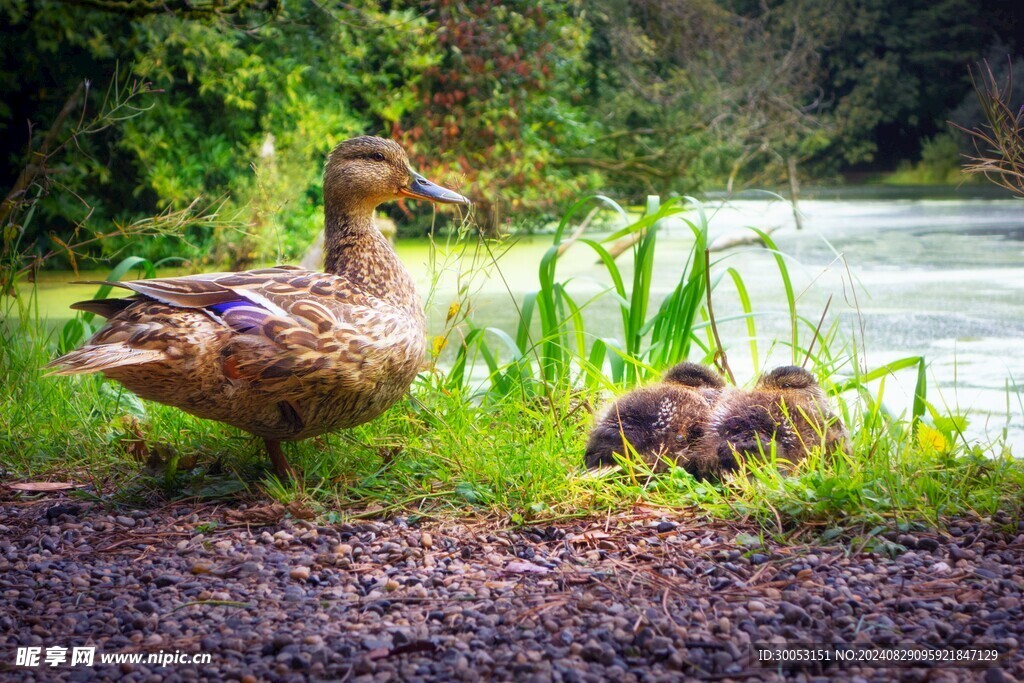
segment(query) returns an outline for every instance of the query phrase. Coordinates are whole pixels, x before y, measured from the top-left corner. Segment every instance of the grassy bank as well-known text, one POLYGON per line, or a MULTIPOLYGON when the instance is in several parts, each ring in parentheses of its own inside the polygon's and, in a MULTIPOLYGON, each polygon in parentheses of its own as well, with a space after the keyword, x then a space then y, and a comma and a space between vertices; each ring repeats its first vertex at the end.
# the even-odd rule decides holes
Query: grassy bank
MULTIPOLYGON (((790 476, 781 476, 772 462, 750 463, 745 471, 720 483, 698 482, 681 470, 655 477, 641 462, 625 461, 622 475, 595 479, 582 470, 582 454, 592 415, 609 397, 651 379, 662 369, 685 358, 710 363, 723 351, 747 354, 758 369, 766 356, 742 273, 707 255, 707 222, 699 204, 682 199, 649 203, 644 218, 597 240, 573 231, 595 200, 614 213, 622 210, 607 199, 585 200, 568 212, 539 266, 536 291, 514 302, 521 322, 513 334, 487 325, 487 310, 473 310, 474 278, 501 277, 501 244, 464 240, 458 299, 431 342, 433 367, 420 375, 409 398, 369 425, 289 446, 289 456, 306 474, 302 483, 280 483, 267 474, 261 445, 248 435, 137 398, 99 377, 43 378, 41 368, 58 350, 79 344, 91 322, 82 318, 57 331, 48 331, 32 300, 5 300, 5 307, 21 306, 20 327, 11 321, 0 335, 0 450, 7 479, 73 481, 87 486, 73 495, 97 496, 130 506, 160 498, 225 498, 270 495, 296 511, 334 519, 354 514, 449 515, 486 514, 517 523, 593 515, 640 505, 753 521, 768 533, 810 527, 825 535, 860 534, 870 540, 886 528, 941 525, 944 518, 973 512, 986 517, 1001 509, 1018 517, 1024 472, 1003 442, 969 443, 961 436, 966 418, 929 404, 924 359, 913 357, 870 368, 861 366, 857 349, 823 311, 800 311, 784 255, 775 250, 775 263, 786 294, 789 336, 771 343, 785 350, 786 362, 806 363, 833 397, 852 435, 850 454, 813 454, 790 476), (695 236, 689 259, 674 273, 653 272, 659 221, 671 215, 686 221, 695 236), (559 276, 560 246, 570 240, 606 265, 608 286, 596 295, 559 276), (885 380, 897 372, 916 376, 916 399, 909 414, 895 415, 885 410, 885 380), (713 316, 715 299, 728 294, 741 300, 743 339, 719 339, 713 316), (595 329, 588 321, 588 307, 610 299, 620 312, 616 329, 595 329), (655 278, 677 283, 671 294, 655 306, 649 292, 655 278), (610 244, 633 235, 641 238, 617 260, 610 255, 610 244)), ((437 277, 451 265, 438 255, 437 277)), ((458 250, 438 250, 453 259, 458 250)))

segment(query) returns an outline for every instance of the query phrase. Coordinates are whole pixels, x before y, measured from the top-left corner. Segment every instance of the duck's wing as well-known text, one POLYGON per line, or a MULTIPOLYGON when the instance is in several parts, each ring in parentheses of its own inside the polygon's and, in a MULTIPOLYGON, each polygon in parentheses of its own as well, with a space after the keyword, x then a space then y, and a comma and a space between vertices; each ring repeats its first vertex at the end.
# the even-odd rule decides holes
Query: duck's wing
MULTIPOLYGON (((249 301, 264 305, 268 303, 261 294, 261 290, 289 281, 298 274, 303 274, 309 279, 315 275, 330 277, 291 266, 278 266, 273 268, 236 272, 209 273, 178 277, 128 281, 98 282, 87 282, 83 284, 102 284, 131 290, 146 297, 180 308, 204 308, 236 301, 249 301)), ((71 307, 83 309, 89 302, 81 302, 71 307)))
MULTIPOLYGON (((422 345, 422 334, 403 311, 350 291, 346 281, 335 276, 288 266, 258 270, 107 283, 136 292, 136 297, 159 302, 171 308, 201 310, 213 321, 231 331, 219 355, 224 374, 233 380, 247 381, 273 392, 300 392, 324 380, 354 388, 367 386, 377 382, 395 348, 410 347, 412 356, 422 345)), ((98 307, 90 302, 82 302, 79 309, 114 313, 108 325, 98 336, 124 322, 133 309, 107 304, 98 307)))

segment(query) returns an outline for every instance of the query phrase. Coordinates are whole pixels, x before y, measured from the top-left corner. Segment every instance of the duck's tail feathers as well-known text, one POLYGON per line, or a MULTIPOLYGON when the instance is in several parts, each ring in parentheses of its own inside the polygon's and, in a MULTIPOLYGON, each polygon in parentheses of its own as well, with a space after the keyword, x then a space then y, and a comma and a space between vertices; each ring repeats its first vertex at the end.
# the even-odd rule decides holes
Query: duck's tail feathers
POLYGON ((45 366, 49 371, 46 376, 84 374, 105 371, 120 367, 168 360, 166 353, 159 349, 136 348, 123 343, 110 343, 83 347, 53 360, 45 366))

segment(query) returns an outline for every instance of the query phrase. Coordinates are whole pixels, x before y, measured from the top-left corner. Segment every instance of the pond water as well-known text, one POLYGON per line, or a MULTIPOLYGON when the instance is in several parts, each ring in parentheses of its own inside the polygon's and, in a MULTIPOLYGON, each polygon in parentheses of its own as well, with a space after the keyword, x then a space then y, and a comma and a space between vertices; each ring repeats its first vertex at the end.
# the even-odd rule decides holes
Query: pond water
MULTIPOLYGON (((816 322, 828 306, 825 328, 836 322, 840 331, 832 349, 846 348, 868 370, 902 357, 923 355, 928 362, 929 402, 971 415, 968 437, 988 440, 1005 432, 1016 456, 1024 455, 1024 202, 1016 200, 855 200, 802 201, 803 231, 796 231, 788 203, 753 200, 707 203, 712 237, 741 231, 747 226, 776 230, 771 235, 787 258, 802 315, 816 322)), ((514 332, 522 295, 537 288, 537 265, 552 239, 546 235, 516 239, 494 265, 491 253, 479 246, 453 248, 447 259, 442 253, 431 266, 430 249, 423 243, 399 243, 399 254, 418 278, 422 293, 430 292, 430 333, 442 330, 446 312, 461 288, 468 290, 473 322, 514 332)), ((789 338, 789 324, 782 282, 771 252, 749 245, 713 254, 714 275, 731 266, 741 273, 751 296, 756 319, 760 368, 754 368, 744 322, 722 322, 720 331, 739 383, 750 383, 758 370, 791 361, 788 348, 771 340, 789 338)), ((692 243, 691 230, 679 223, 664 226, 658 237, 652 307, 674 288, 692 243)), ((579 303, 608 288, 608 276, 588 249, 577 244, 564 254, 557 273, 579 303)), ((70 286, 71 275, 45 273, 38 283, 41 313, 55 323, 68 317, 68 304, 91 295, 91 288, 70 286)), ((617 307, 608 296, 587 307, 588 328, 606 337, 621 333, 617 307)), ((886 379, 886 405, 897 412, 909 409, 915 378, 914 371, 902 371, 886 379)), ((724 279, 715 291, 715 313, 720 320, 742 311, 731 283, 724 279)), ((619 259, 627 278, 629 253, 619 259)), ((799 334, 808 339, 812 332, 805 326, 799 334)))
MULTIPOLYGON (((944 200, 822 200, 801 202, 804 230, 796 231, 789 204, 754 200, 707 204, 712 237, 735 234, 749 226, 776 230, 771 234, 786 259, 798 298, 798 313, 818 322, 829 300, 825 329, 836 321, 840 329, 832 350, 855 351, 862 370, 910 356, 924 356, 928 365, 928 400, 936 406, 970 414, 968 437, 988 441, 1006 432, 1015 456, 1024 455, 1024 202, 1017 200, 944 200)), ((751 383, 759 370, 790 362, 790 350, 773 339, 789 339, 789 321, 783 284, 771 252, 750 245, 713 254, 713 275, 731 266, 740 272, 751 296, 757 329, 759 368, 753 366, 744 321, 720 324, 720 332, 739 383, 751 383)), ((513 301, 536 288, 538 260, 551 243, 549 237, 520 240, 499 262, 502 275, 479 283, 474 302, 476 323, 514 331, 517 314, 513 301)), ((658 237, 652 307, 673 289, 692 244, 691 229, 680 224, 664 227, 658 237)), ((569 289, 579 303, 608 286, 609 279, 588 248, 573 246, 559 263, 559 280, 570 280, 569 289)), ((917 373, 909 369, 886 378, 884 398, 888 409, 909 412, 917 373)), ((588 308, 588 327, 607 337, 622 331, 615 303, 607 298, 588 308)), ((714 307, 719 320, 741 312, 739 300, 727 278, 715 290, 714 307)), ((435 295, 433 326, 437 329, 456 291, 455 276, 443 277, 435 295)), ((404 252, 409 262, 421 261, 412 250, 404 252)), ((800 332, 803 341, 813 334, 806 326, 800 332)), ((627 272, 628 253, 619 259, 627 272)))

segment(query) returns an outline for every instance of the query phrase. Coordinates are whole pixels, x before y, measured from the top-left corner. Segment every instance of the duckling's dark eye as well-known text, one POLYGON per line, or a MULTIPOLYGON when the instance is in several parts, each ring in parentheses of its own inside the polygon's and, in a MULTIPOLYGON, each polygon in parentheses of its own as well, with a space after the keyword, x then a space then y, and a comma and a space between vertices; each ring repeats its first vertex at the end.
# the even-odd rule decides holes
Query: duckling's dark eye
POLYGON ((385 160, 385 155, 384 157, 383 153, 377 152, 375 152, 370 155, 371 160, 372 159, 381 162, 385 160))

